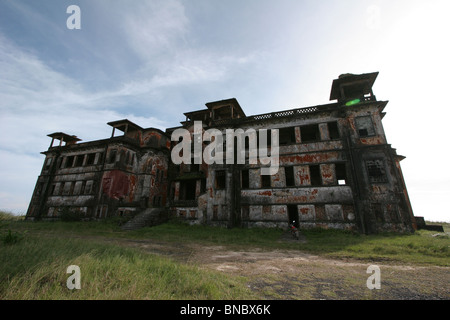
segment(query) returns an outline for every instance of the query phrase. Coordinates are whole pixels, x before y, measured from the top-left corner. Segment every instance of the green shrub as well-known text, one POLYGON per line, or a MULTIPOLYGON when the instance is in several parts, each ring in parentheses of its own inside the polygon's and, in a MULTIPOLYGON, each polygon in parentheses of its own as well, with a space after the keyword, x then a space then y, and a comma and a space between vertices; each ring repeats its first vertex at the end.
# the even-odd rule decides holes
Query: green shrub
POLYGON ((8 229, 8 231, 6 235, 2 236, 2 240, 5 245, 11 245, 17 243, 23 239, 25 234, 17 232, 12 232, 11 229, 8 229))

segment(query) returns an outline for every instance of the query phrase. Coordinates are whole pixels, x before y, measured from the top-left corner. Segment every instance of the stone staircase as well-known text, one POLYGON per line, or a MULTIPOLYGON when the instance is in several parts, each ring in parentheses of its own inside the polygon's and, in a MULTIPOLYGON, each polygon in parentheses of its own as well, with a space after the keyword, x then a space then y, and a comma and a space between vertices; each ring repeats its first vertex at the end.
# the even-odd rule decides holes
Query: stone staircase
POLYGON ((124 224, 121 228, 123 230, 136 230, 148 226, 154 226, 160 224, 164 222, 168 219, 166 210, 162 208, 148 208, 138 214, 124 224))

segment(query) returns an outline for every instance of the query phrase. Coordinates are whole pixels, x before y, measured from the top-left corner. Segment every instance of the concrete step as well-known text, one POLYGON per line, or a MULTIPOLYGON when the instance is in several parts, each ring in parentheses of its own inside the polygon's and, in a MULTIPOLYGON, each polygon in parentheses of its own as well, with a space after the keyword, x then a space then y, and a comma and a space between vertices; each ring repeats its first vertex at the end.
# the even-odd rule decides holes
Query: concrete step
POLYGON ((152 226, 160 224, 167 221, 167 214, 165 208, 148 208, 141 212, 135 216, 121 227, 122 230, 136 230, 148 226, 152 226))

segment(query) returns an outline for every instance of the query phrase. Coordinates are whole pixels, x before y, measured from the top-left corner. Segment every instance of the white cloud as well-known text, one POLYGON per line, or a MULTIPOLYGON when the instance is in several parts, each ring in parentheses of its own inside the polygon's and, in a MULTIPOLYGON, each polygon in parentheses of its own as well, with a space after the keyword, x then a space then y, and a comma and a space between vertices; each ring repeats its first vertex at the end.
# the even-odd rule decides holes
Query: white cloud
POLYGON ((53 132, 61 131, 78 136, 85 141, 110 137, 111 128, 105 122, 127 118, 144 127, 151 127, 163 128, 167 125, 154 117, 135 116, 132 112, 122 113, 111 108, 123 92, 108 91, 88 94, 81 84, 67 76, 53 70, 37 57, 14 46, 10 41, 0 34, 0 94, 0 174, 2 181, 0 188, 0 208, 10 210, 18 210, 23 212, 27 207, 38 175, 42 165, 42 157, 39 153, 47 149, 50 141, 46 135, 53 132))
POLYGON ((174 50, 178 49, 180 45, 180 41, 186 36, 189 26, 189 21, 185 14, 183 5, 179 1, 173 0, 149 2, 150 1, 136 3, 132 6, 127 8, 119 22, 126 34, 127 40, 131 47, 140 56, 143 61, 147 61, 159 55, 172 55, 174 50))

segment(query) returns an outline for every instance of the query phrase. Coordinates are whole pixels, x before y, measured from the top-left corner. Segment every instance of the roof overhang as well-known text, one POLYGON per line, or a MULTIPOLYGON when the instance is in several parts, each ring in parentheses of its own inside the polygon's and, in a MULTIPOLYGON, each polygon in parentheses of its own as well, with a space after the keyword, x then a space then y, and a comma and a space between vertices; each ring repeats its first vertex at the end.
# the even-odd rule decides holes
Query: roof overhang
POLYGON ((107 124, 119 130, 124 132, 132 130, 140 131, 144 130, 143 128, 136 124, 132 122, 127 119, 123 119, 123 120, 114 121, 112 122, 108 122, 107 124))
POLYGON ((48 134, 47 136, 52 138, 66 142, 73 142, 82 141, 78 137, 74 135, 70 135, 62 132, 54 132, 56 133, 48 134))
POLYGON ((346 74, 340 75, 338 79, 333 80, 330 96, 330 100, 338 100, 341 96, 341 87, 351 87, 355 88, 359 92, 366 94, 370 94, 372 91, 372 87, 379 73, 380 72, 372 72, 374 73, 361 74, 357 75, 353 74, 346 74))

